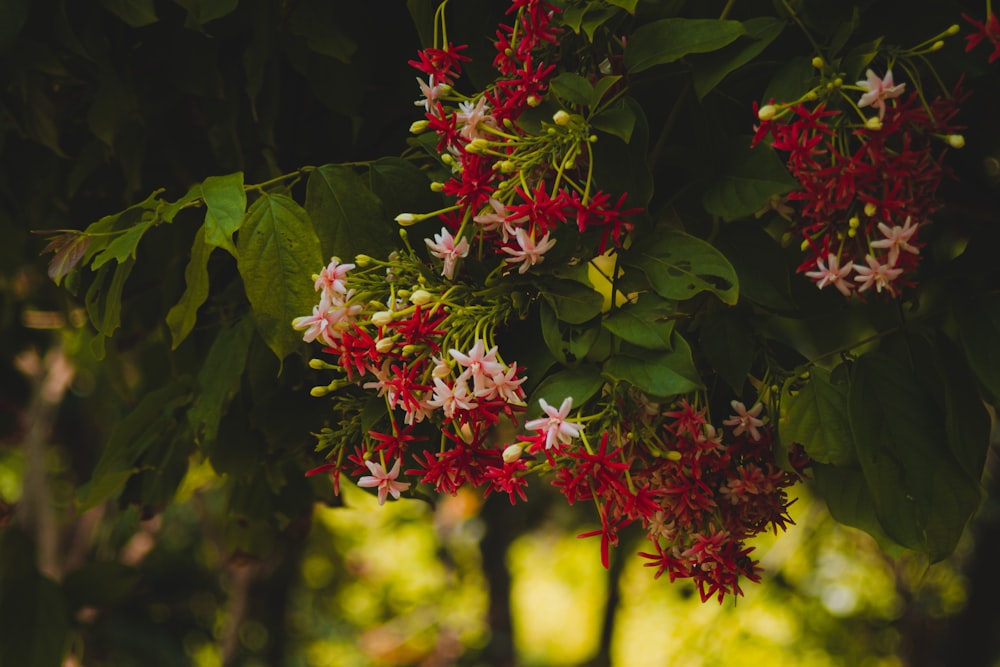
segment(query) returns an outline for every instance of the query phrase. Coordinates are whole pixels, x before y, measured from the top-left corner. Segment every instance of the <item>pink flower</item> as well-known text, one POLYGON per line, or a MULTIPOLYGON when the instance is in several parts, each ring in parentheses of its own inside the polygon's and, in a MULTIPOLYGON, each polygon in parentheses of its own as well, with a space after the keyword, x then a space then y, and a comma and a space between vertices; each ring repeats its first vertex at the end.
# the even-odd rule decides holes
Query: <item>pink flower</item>
POLYGON ((874 285, 880 294, 886 288, 891 294, 895 294, 895 290, 891 283, 904 271, 900 268, 894 268, 889 264, 880 264, 876 258, 869 254, 865 258, 867 266, 857 264, 853 265, 857 275, 854 280, 863 284, 859 288, 859 292, 864 292, 874 285))
POLYGON ((733 436, 738 436, 748 431, 751 437, 755 441, 759 441, 761 436, 758 429, 764 425, 763 419, 758 419, 763 407, 761 403, 757 402, 750 410, 747 410, 744 404, 736 400, 732 400, 731 405, 735 413, 730 418, 723 421, 724 425, 734 427, 733 432, 733 436))
POLYGON ((556 241, 549 239, 549 232, 545 233, 541 240, 536 243, 533 234, 529 235, 525 228, 517 228, 516 233, 516 239, 520 249, 502 247, 503 252, 512 255, 506 261, 510 263, 522 263, 517 272, 524 274, 532 266, 540 263, 545 259, 541 256, 553 247, 556 241))
POLYGON ((879 118, 883 118, 885 111, 885 101, 899 97, 904 91, 906 83, 895 85, 891 69, 887 70, 884 78, 880 79, 871 68, 866 71, 866 81, 857 81, 857 85, 868 91, 862 95, 858 102, 858 107, 871 106, 879 111, 879 118))
POLYGON ((441 233, 435 235, 433 243, 430 239, 424 239, 432 255, 444 261, 442 275, 449 279, 453 279, 457 259, 466 257, 470 248, 468 240, 463 238, 456 244, 455 239, 446 228, 442 228, 441 233))
POLYGON ((380 506, 385 503, 387 496, 391 494, 394 499, 399 499, 401 492, 406 490, 410 487, 410 483, 396 481, 400 471, 401 459, 397 459, 391 470, 387 473, 382 465, 370 460, 364 462, 373 475, 361 477, 358 481, 358 486, 365 488, 378 487, 378 499, 380 506))
POLYGON ((442 84, 435 83, 434 75, 431 75, 426 83, 418 77, 417 80, 421 92, 422 98, 414 102, 415 106, 420 106, 429 112, 431 103, 439 99, 443 92, 442 84))
POLYGON ((452 387, 438 378, 434 377, 433 381, 435 386, 433 398, 426 402, 426 406, 433 409, 438 407, 442 408, 446 418, 453 418, 456 408, 467 411, 475 409, 478 405, 469 394, 468 386, 463 378, 457 379, 452 387))
POLYGON ((832 285, 838 289, 844 296, 849 296, 853 286, 845 279, 852 270, 853 266, 850 263, 842 267, 839 264, 839 257, 830 252, 827 257, 828 266, 824 264, 822 258, 817 260, 818 271, 810 271, 805 273, 806 276, 816 281, 817 287, 821 289, 828 285, 832 285))
POLYGON ((346 296, 347 290, 345 282, 347 273, 356 266, 352 263, 346 264, 341 264, 338 257, 333 257, 329 265, 323 269, 316 278, 314 287, 317 291, 321 290, 326 290, 346 296))
POLYGON ((546 436, 545 448, 550 449, 555 443, 567 444, 574 438, 578 437, 582 426, 565 421, 572 407, 572 397, 566 397, 558 410, 548 405, 545 399, 538 399, 543 411, 549 416, 529 421, 525 425, 526 430, 533 430, 540 433, 544 431, 546 436))
POLYGON ((870 243, 872 248, 888 248, 888 265, 895 266, 901 249, 914 254, 919 254, 919 249, 911 244, 909 242, 918 229, 919 225, 912 224, 911 216, 907 216, 903 228, 897 225, 890 227, 881 221, 877 226, 886 238, 870 243))
POLYGON ((479 130, 478 125, 482 122, 485 126, 495 127, 495 121, 489 112, 485 96, 480 98, 474 105, 472 102, 460 102, 459 107, 460 111, 455 113, 455 122, 464 124, 459 133, 467 139, 471 140, 483 137, 483 133, 479 130))
POLYGON ((528 216, 522 216, 513 220, 509 220, 506 208, 502 202, 490 196, 489 203, 493 209, 492 213, 487 212, 474 216, 473 220, 477 223, 481 225, 484 231, 500 230, 502 241, 506 243, 510 238, 516 234, 516 230, 520 224, 527 220, 528 216))
POLYGON ((486 396, 488 399, 497 396, 510 404, 524 406, 524 395, 519 386, 528 378, 516 378, 518 367, 515 362, 507 371, 501 371, 492 375, 492 384, 490 394, 486 396))

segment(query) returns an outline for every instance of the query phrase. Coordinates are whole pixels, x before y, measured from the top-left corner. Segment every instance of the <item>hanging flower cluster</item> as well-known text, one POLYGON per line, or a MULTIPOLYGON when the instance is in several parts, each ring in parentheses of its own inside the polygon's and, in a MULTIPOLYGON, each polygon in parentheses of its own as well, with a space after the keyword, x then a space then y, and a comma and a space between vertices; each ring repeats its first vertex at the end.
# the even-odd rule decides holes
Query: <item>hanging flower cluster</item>
MULTIPOLYGON (((835 75, 794 102, 753 107, 759 121, 752 144, 768 139, 773 147, 787 156, 785 164, 800 186, 786 197, 794 210, 792 233, 800 237, 805 259, 798 268, 821 289, 831 285, 847 298, 854 293, 874 292, 893 297, 915 284, 915 273, 920 261, 920 232, 931 220, 930 215, 942 205, 936 193, 945 171, 942 161, 948 148, 961 148, 965 143, 954 121, 963 97, 959 88, 928 101, 912 68, 906 65, 911 81, 897 83, 891 67, 881 76, 872 69, 854 86, 846 85, 835 75)), ((911 50, 909 56, 940 49, 942 42, 935 37, 927 48, 911 50)), ((826 61, 815 57, 813 64, 828 76, 826 61)), ((956 34, 956 25, 938 37, 956 34)))

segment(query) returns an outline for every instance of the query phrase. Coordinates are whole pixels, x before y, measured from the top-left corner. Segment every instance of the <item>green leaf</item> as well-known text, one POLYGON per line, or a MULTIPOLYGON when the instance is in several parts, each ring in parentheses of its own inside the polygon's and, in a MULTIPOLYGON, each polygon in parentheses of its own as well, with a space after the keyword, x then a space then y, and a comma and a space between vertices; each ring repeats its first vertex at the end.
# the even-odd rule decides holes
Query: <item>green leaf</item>
POLYGON ((646 293, 641 295, 635 303, 626 305, 608 315, 602 323, 604 327, 617 337, 631 344, 648 349, 662 351, 671 349, 676 310, 671 302, 662 299, 653 294, 646 293))
POLYGON ((344 10, 340 8, 339 3, 328 0, 301 0, 293 6, 289 26, 292 33, 305 37, 306 43, 312 51, 335 59, 345 64, 349 64, 360 45, 354 37, 359 31, 345 30, 344 10))
POLYGON ((731 146, 724 160, 724 167, 719 180, 707 188, 703 200, 706 211, 726 219, 734 219, 750 215, 762 208, 772 195, 786 194, 799 185, 789 173, 773 149, 762 144, 750 149, 750 138, 739 137, 731 146))
POLYGON ((34 564, 34 549, 29 537, 18 529, 8 528, 0 532, 0 618, 4 618, 4 628, 0 635, 0 666, 58 667, 62 665, 69 633, 69 611, 59 586, 36 570, 34 564))
POLYGON ((567 71, 561 73, 550 80, 549 85, 552 92, 561 99, 572 104, 584 106, 590 106, 596 103, 594 88, 587 79, 576 73, 567 71))
POLYGON ((578 408, 587 402, 592 397, 598 393, 605 382, 597 366, 589 364, 581 364, 574 367, 561 370, 546 377, 533 392, 528 402, 527 418, 534 418, 541 414, 541 409, 537 400, 544 398, 549 405, 559 406, 566 397, 573 397, 573 407, 578 408))
POLYGON ((223 415, 232 398, 239 390, 254 331, 253 318, 245 317, 218 333, 205 358, 197 379, 197 399, 186 414, 197 442, 203 446, 214 441, 223 415))
POLYGON ((628 382, 653 397, 666 398, 696 390, 704 387, 693 361, 690 347, 685 339, 675 331, 671 351, 658 354, 652 354, 638 349, 621 352, 612 356, 604 363, 603 370, 606 375, 616 380, 628 382))
POLYGON ((619 138, 626 143, 630 142, 636 121, 636 117, 630 108, 620 101, 615 105, 604 110, 591 119, 591 124, 594 128, 606 132, 619 138))
POLYGON ((558 362, 568 365, 574 364, 585 358, 596 341, 601 328, 597 326, 576 326, 559 321, 553 308, 548 303, 544 302, 540 306, 540 324, 542 336, 547 347, 558 362))
POLYGON ((310 278, 324 264, 318 238, 304 209, 288 196, 280 194, 263 194, 249 208, 238 237, 238 266, 260 335, 278 358, 282 360, 302 343, 300 334, 290 327, 293 318, 310 313, 318 300, 310 278))
POLYGON ((235 10, 238 4, 238 0, 174 0, 174 2, 184 8, 188 14, 184 27, 198 29, 207 23, 225 16, 235 10))
POLYGON ((628 143, 613 133, 592 144, 594 159, 594 182, 602 189, 608 192, 627 192, 627 207, 645 207, 652 197, 654 186, 652 174, 647 160, 650 140, 648 123, 642 107, 636 100, 630 97, 626 97, 621 100, 622 107, 636 119, 628 143))
POLYGON ((600 314, 603 301, 602 296, 589 286, 570 280, 558 279, 546 283, 542 296, 552 307, 558 319, 569 324, 583 324, 600 314))
POLYGON ((707 361, 732 390, 738 395, 742 394, 754 358, 755 348, 752 325, 743 314, 736 309, 715 305, 707 309, 699 327, 699 340, 707 361))
POLYGON ((608 4, 619 7, 626 10, 629 14, 635 14, 637 3, 638 5, 638 0, 606 0, 608 4))
POLYGON ((352 167, 341 165, 324 165, 313 171, 308 179, 305 206, 321 243, 323 258, 337 256, 347 261, 362 253, 378 256, 384 256, 388 248, 394 247, 396 225, 391 216, 386 215, 381 202, 352 167))
POLYGON ((878 55, 883 38, 879 37, 874 40, 859 45, 850 50, 841 61, 840 70, 844 72, 846 76, 846 80, 853 81, 859 79, 864 79, 864 72, 872 62, 878 55))
POLYGON ((831 381, 830 371, 817 367, 811 370, 808 379, 804 383, 799 377, 792 377, 786 382, 781 394, 781 417, 778 424, 780 439, 787 448, 796 443, 801 445, 813 461, 840 466, 856 464, 857 458, 848 415, 848 387, 831 381))
POLYGON ((131 28, 139 28, 154 23, 159 20, 155 10, 154 0, 100 0, 101 6, 117 16, 131 28))
POLYGON ((966 523, 978 506, 980 497, 979 480, 971 478, 956 461, 950 451, 940 445, 947 441, 946 420, 914 374, 894 359, 879 351, 861 356, 854 364, 852 381, 848 397, 848 417, 856 446, 858 459, 874 501, 876 514, 887 534, 902 545, 925 553, 935 561, 953 552, 966 523))
POLYGON ((209 276, 207 267, 212 248, 205 242, 205 226, 201 226, 195 235, 189 260, 185 268, 184 275, 186 287, 179 301, 167 312, 166 321, 171 334, 172 349, 176 349, 192 330, 196 322, 198 311, 209 295, 209 276))
POLYGON ((138 471, 134 467, 146 450, 158 442, 172 437, 179 424, 175 411, 191 401, 191 385, 189 379, 181 378, 163 387, 147 393, 133 410, 116 425, 87 485, 80 489, 80 511, 84 511, 100 504, 117 494, 132 475, 138 471))
POLYGON ((119 265, 129 259, 135 259, 138 245, 143 235, 152 227, 156 220, 153 212, 147 212, 141 222, 128 228, 125 232, 115 237, 102 252, 95 256, 91 266, 91 270, 97 270, 113 258, 119 265))
POLYGON ((954 312, 958 325, 960 343, 965 356, 978 381, 987 389, 994 399, 1000 398, 1000 345, 996 345, 1000 337, 1000 294, 993 293, 981 296, 967 302, 959 302, 954 312))
POLYGON ((876 539, 882 549, 891 555, 895 551, 901 551, 899 544, 887 535, 881 525, 875 511, 875 505, 864 475, 861 470, 855 467, 837 467, 820 463, 813 463, 812 470, 817 491, 826 504, 831 516, 839 523, 863 530, 876 539))
POLYGON ((710 291, 726 304, 733 305, 738 301, 739 287, 738 278, 732 266, 721 252, 705 241, 677 230, 666 230, 661 232, 654 232, 655 238, 647 243, 637 243, 624 259, 627 265, 640 269, 647 277, 655 292, 665 298, 681 301, 689 299, 701 292, 710 291))
POLYGON ((670 63, 693 53, 705 53, 720 49, 733 42, 746 31, 743 25, 737 21, 710 19, 666 18, 645 25, 635 30, 629 40, 625 50, 624 59, 626 68, 632 75, 656 65, 670 63))
POLYGON ((759 17, 748 20, 743 24, 746 32, 745 37, 751 41, 742 39, 732 47, 693 60, 692 74, 696 96, 700 101, 731 73, 750 62, 778 37, 786 24, 785 20, 774 17, 759 17))
MULTIPOLYGON (((400 213, 441 209, 441 197, 430 190, 430 180, 425 172, 416 166, 411 161, 395 157, 385 157, 377 160, 369 166, 369 182, 371 191, 381 202, 386 220, 390 220, 400 213)), ((391 226, 387 222, 384 227, 391 232, 391 226)))
POLYGON ((116 266, 109 285, 105 291, 104 286, 110 271, 110 266, 101 267, 94 281, 90 286, 85 297, 85 306, 91 321, 98 333, 98 337, 94 342, 95 346, 93 350, 98 359, 103 359, 104 353, 103 343, 105 338, 110 338, 120 325, 121 317, 121 301, 124 285, 134 265, 134 260, 129 259, 125 262, 116 266))
POLYGON ((756 220, 743 220, 724 225, 714 244, 732 264, 738 276, 740 288, 740 296, 773 311, 792 311, 795 307, 791 295, 791 273, 781 247, 762 227, 756 220))
POLYGON ((233 235, 240 227, 244 218, 247 200, 244 185, 244 176, 242 172, 237 172, 230 175, 207 177, 200 187, 206 204, 205 227, 205 242, 210 246, 223 248, 236 257, 236 248, 233 242, 233 235))

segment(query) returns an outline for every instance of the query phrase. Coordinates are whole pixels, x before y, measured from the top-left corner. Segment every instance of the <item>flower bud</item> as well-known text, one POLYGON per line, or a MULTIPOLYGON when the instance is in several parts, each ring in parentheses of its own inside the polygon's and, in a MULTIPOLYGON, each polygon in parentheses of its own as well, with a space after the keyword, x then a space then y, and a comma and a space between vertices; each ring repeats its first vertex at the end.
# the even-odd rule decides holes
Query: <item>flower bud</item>
POLYGON ((768 121, 774 118, 777 110, 775 106, 770 104, 767 104, 760 108, 757 115, 760 121, 768 121))
POLYGON ((957 24, 952 24, 945 32, 946 35, 951 36, 957 34, 960 30, 960 26, 957 24))
POLYGON ((515 172, 517 169, 516 165, 513 161, 509 160, 504 160, 498 163, 498 167, 501 172, 507 174, 515 172))
POLYGON ((409 128, 409 132, 413 134, 420 134, 427 130, 429 124, 427 120, 419 120, 413 122, 409 128))
POLYGON ((952 134, 947 136, 947 143, 952 147, 958 149, 962 149, 965 145, 965 140, 963 135, 959 134, 952 134))
POLYGON ((408 344, 403 346, 402 351, 403 356, 408 357, 414 354, 419 349, 417 345, 413 344, 408 344))
POLYGON ((532 94, 526 98, 526 102, 529 107, 536 107, 540 105, 542 101, 538 96, 532 94))
POLYGON ((453 156, 449 153, 442 153, 440 157, 441 161, 445 164, 449 166, 455 166, 455 160, 453 156))
POLYGON ((371 316, 371 322, 377 326, 385 326, 392 322, 393 318, 393 314, 388 311, 378 311, 371 316))
POLYGON ((439 193, 442 192, 444 188, 444 184, 440 182, 435 181, 430 184, 430 191, 439 193))
POLYGON ((558 110, 553 116, 553 121, 556 125, 560 126, 564 126, 568 125, 571 119, 570 114, 563 110, 558 110))
POLYGON ((679 461, 683 458, 681 453, 675 450, 671 450, 665 454, 665 458, 671 461, 679 461))
POLYGON ((849 228, 853 229, 857 229, 860 225, 860 220, 857 216, 853 216, 848 220, 849 228))
POLYGON ((310 391, 310 395, 313 397, 322 397, 328 394, 330 390, 328 386, 314 386, 310 391))
POLYGON ((422 306, 427 304, 433 299, 433 295, 426 290, 419 289, 410 294, 409 301, 416 306, 422 306))
POLYGON ((810 245, 808 239, 803 239, 802 243, 800 245, 800 250, 804 252, 805 251, 809 249, 810 245))
POLYGON ((933 51, 937 51, 943 48, 944 46, 944 41, 942 40, 938 40, 932 44, 929 50, 933 52, 933 51))
POLYGON ((489 147, 489 143, 486 139, 476 138, 470 142, 465 147, 466 152, 476 154, 484 153, 489 147))
POLYGON ((314 358, 309 360, 309 367, 314 370, 329 370, 337 368, 337 367, 321 359, 314 358))
POLYGON ((394 219, 398 224, 405 227, 414 224, 420 220, 420 216, 410 213, 402 213, 397 215, 394 219))
POLYGON ((363 268, 369 266, 373 260, 371 257, 365 254, 359 254, 355 256, 355 264, 359 267, 363 268))
POLYGON ((442 360, 438 360, 432 371, 432 376, 442 380, 451 374, 450 366, 442 360))
POLYGON ((375 346, 376 351, 382 354, 385 354, 391 351, 394 347, 394 340, 390 337, 386 337, 378 340, 375 346))
POLYGON ((504 463, 512 463, 520 458, 524 448, 517 444, 508 445, 503 451, 502 456, 504 463))
POLYGON ((866 216, 870 217, 874 216, 877 211, 877 206, 871 202, 867 202, 864 206, 864 212, 866 216))
POLYGON ((882 124, 881 119, 877 116, 872 116, 865 121, 865 127, 870 130, 874 131, 878 131, 882 129, 882 124))
POLYGON ((817 56, 812 59, 811 63, 814 68, 818 69, 822 69, 825 65, 824 60, 820 57, 817 56))

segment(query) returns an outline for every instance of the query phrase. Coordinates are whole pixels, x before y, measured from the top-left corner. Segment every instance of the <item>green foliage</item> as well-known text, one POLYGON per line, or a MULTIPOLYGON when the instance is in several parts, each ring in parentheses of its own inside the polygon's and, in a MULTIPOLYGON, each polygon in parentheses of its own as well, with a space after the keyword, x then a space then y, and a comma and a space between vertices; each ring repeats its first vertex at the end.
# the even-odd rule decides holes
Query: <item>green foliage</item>
POLYGON ((629 253, 626 264, 640 270, 645 274, 656 293, 667 299, 680 300, 690 299, 700 292, 711 292, 724 302, 731 305, 737 302, 739 290, 739 282, 735 271, 725 256, 710 244, 686 233, 674 230, 664 230, 656 234, 654 239, 629 253))
POLYGON ((711 52, 722 48, 733 42, 746 32, 744 25, 737 21, 726 21, 709 19, 666 18, 641 26, 632 33, 625 51, 625 66, 631 74, 636 74, 656 65, 671 63, 690 54, 711 52))

